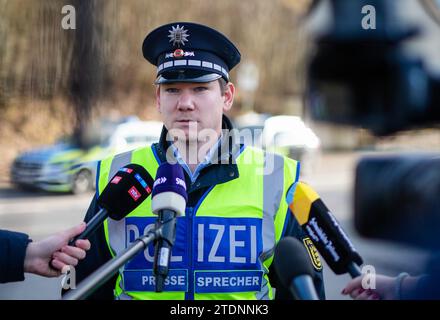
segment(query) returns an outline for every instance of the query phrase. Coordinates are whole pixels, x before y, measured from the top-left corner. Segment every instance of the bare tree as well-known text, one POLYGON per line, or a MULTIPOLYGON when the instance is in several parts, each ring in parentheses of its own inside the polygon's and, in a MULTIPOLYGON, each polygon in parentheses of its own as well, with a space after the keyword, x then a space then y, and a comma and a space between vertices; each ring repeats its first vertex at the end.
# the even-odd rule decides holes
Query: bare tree
POLYGON ((76 116, 76 124, 74 132, 75 137, 81 146, 87 147, 87 142, 84 137, 84 132, 91 114, 91 110, 101 92, 103 76, 103 67, 104 63, 101 51, 101 38, 103 26, 102 22, 106 1, 98 0, 72 0, 70 1, 76 10, 76 28, 73 38, 74 43, 72 57, 70 62, 69 83, 70 92, 69 97, 73 104, 76 116))

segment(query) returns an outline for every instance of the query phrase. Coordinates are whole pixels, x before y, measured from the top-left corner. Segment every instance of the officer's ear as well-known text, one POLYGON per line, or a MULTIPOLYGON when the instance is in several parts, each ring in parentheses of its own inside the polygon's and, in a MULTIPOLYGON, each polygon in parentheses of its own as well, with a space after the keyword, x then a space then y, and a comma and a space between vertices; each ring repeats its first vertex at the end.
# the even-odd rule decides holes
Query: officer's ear
POLYGON ((228 82, 225 87, 223 96, 224 102, 223 111, 225 112, 230 110, 233 104, 235 93, 235 87, 232 82, 228 82))
POLYGON ((159 113, 161 113, 160 96, 160 84, 156 85, 156 94, 155 92, 156 100, 156 106, 159 113))

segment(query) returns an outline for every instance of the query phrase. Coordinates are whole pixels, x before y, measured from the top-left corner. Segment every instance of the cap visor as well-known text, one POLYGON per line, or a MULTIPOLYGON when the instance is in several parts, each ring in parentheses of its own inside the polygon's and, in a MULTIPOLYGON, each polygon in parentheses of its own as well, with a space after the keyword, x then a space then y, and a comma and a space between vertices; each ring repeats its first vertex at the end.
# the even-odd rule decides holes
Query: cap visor
POLYGON ((177 73, 171 73, 173 74, 165 75, 166 74, 159 75, 155 81, 155 84, 161 84, 170 83, 183 82, 202 83, 214 81, 222 77, 220 74, 212 73, 201 75, 196 76, 187 74, 177 73))

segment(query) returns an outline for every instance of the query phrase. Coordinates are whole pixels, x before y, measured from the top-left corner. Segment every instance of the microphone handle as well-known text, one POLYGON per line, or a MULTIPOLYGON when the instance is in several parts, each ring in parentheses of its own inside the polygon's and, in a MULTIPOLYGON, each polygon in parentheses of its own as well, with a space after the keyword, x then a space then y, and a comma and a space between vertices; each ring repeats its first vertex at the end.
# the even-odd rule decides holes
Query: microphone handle
MULTIPOLYGON (((87 239, 89 235, 95 231, 107 217, 108 213, 106 209, 100 208, 100 209, 96 215, 86 224, 86 227, 84 231, 79 235, 70 240, 68 243, 69 246, 75 246, 75 242, 80 239, 87 239)), ((57 269, 52 265, 53 259, 49 262, 49 267, 55 270, 57 269)))
POLYGON ((362 275, 362 273, 358 265, 356 264, 353 261, 348 264, 348 272, 353 279, 357 277, 362 275))
POLYGON ((158 229, 152 230, 139 238, 126 249, 100 267, 100 268, 96 270, 81 282, 76 289, 70 289, 67 293, 62 296, 62 300, 81 300, 85 299, 112 277, 124 264, 144 249, 159 236, 160 228, 158 229))
POLYGON ((162 292, 164 287, 164 282, 168 274, 169 270, 169 264, 171 255, 171 251, 175 240, 176 230, 176 212, 171 210, 165 209, 159 211, 158 220, 158 226, 162 226, 162 227, 159 239, 157 240, 154 261, 154 273, 156 277, 156 292, 162 292))
POLYGON ((154 273, 156 277, 156 292, 162 292, 164 288, 164 282, 168 274, 169 270, 169 264, 171 253, 172 248, 167 241, 162 240, 158 240, 158 247, 156 257, 156 262, 155 266, 154 273))
POLYGON ((300 275, 293 278, 290 286, 290 290, 296 300, 319 300, 311 275, 304 274, 306 275, 300 275))
POLYGON ((91 234, 100 226, 107 217, 108 213, 107 209, 101 208, 100 209, 96 215, 88 222, 84 231, 79 235, 70 240, 68 244, 70 246, 75 246, 75 244, 76 240, 83 239, 87 239, 89 236, 91 234))

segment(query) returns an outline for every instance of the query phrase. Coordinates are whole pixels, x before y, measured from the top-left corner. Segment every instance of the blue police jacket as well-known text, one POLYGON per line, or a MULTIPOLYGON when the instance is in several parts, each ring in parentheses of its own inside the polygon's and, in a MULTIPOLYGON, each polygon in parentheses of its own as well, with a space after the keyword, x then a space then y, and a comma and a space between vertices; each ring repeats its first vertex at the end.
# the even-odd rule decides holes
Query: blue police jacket
POLYGON ((20 281, 24 281, 24 262, 27 246, 30 241, 28 235, 21 233, 4 230, 0 230, 0 283, 20 281))

